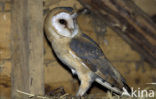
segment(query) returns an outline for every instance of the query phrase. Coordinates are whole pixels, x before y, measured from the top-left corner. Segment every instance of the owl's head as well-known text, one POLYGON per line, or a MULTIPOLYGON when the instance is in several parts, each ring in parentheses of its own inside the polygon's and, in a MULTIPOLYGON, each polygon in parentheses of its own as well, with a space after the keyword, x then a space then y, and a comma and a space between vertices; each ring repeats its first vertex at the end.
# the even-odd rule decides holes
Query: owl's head
POLYGON ((78 34, 78 28, 76 20, 77 14, 73 12, 73 9, 69 7, 58 7, 60 8, 56 8, 51 11, 47 16, 45 20, 45 24, 44 25, 46 34, 48 34, 48 36, 53 36, 53 38, 55 38, 66 37, 71 38, 78 34))

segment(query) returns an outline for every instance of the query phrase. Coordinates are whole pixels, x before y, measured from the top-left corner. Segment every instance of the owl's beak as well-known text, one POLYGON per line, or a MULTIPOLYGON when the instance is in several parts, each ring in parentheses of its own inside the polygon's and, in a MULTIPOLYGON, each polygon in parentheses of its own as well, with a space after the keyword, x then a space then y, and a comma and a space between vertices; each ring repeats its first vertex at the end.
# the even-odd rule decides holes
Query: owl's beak
POLYGON ((69 30, 72 34, 74 32, 74 28, 69 28, 69 30))

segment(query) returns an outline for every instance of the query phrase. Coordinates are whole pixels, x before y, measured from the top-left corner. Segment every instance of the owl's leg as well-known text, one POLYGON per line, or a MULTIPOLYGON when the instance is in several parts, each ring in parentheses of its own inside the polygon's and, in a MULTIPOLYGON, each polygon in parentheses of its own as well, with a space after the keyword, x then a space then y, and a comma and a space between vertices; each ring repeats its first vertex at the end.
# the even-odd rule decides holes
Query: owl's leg
POLYGON ((86 75, 82 74, 84 75, 78 75, 81 82, 80 85, 78 92, 77 92, 76 96, 83 96, 90 87, 93 81, 92 76, 89 75, 91 74, 84 74, 86 75))
POLYGON ((76 95, 77 96, 83 96, 89 88, 91 84, 90 82, 86 82, 82 81, 78 91, 76 95))

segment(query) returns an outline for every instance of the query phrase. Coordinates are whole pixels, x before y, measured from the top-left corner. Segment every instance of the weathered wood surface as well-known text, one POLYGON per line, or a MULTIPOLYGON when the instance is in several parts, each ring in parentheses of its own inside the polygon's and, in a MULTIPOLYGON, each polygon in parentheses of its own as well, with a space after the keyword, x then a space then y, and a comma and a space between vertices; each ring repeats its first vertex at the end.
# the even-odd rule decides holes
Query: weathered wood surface
POLYGON ((139 52, 141 56, 143 56, 145 60, 146 60, 154 66, 156 67, 156 26, 148 16, 138 7, 135 4, 132 0, 79 0, 82 5, 86 7, 90 10, 95 14, 96 14, 95 18, 99 17, 100 20, 104 22, 120 35, 122 38, 130 44, 132 48, 139 52))
POLYGON ((43 27, 43 17, 42 12, 43 8, 43 4, 42 0, 14 0, 12 1, 12 5, 11 22, 12 20, 11 29, 11 42, 12 62, 12 75, 11 73, 12 79, 12 99, 19 99, 19 95, 23 99, 28 99, 28 96, 17 92, 17 90, 23 91, 24 92, 33 94, 38 95, 43 95, 44 93, 44 75, 43 70, 44 72, 43 61, 43 27))

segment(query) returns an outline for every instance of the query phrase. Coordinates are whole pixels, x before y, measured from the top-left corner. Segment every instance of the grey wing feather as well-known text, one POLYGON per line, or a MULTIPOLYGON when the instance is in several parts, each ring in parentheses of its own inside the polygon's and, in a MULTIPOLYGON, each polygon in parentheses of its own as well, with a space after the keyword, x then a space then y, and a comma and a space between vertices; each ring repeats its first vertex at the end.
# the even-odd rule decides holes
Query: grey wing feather
POLYGON ((107 59, 104 55, 103 51, 101 49, 96 42, 91 39, 91 38, 84 34, 81 35, 81 36, 73 38, 71 42, 70 43, 70 47, 72 51, 73 49, 73 53, 74 51, 76 55, 82 59, 85 64, 87 64, 88 67, 99 76, 108 82, 110 83, 112 82, 109 82, 110 79, 114 81, 119 84, 120 87, 123 87, 126 83, 124 79, 120 74, 112 65, 107 59))

